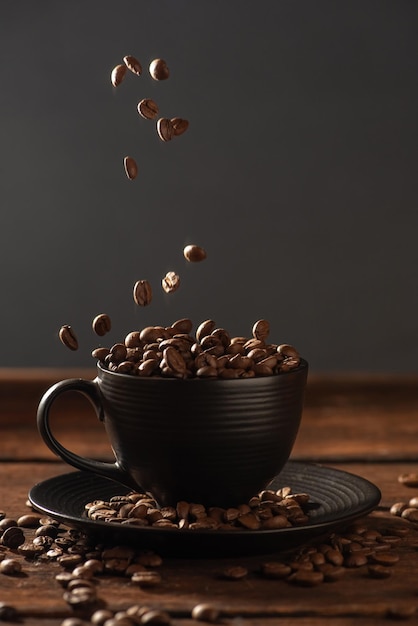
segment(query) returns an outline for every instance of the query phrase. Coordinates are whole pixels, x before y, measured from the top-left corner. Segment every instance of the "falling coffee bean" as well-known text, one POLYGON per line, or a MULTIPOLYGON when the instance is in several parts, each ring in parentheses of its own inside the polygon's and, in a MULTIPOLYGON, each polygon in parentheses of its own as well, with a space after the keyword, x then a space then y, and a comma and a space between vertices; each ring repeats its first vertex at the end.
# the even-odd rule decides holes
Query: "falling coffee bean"
POLYGON ((206 259, 206 252, 203 248, 199 246, 194 244, 189 245, 185 246, 183 253, 186 260, 190 262, 199 262, 206 259))
POLYGON ((158 81, 167 79, 169 76, 169 70, 167 66, 166 61, 162 59, 155 59, 150 63, 149 70, 150 74, 153 79, 158 81))
POLYGON ((92 327, 95 333, 99 336, 103 336, 111 330, 111 321, 110 317, 106 314, 100 314, 94 318, 92 323, 92 327))
POLYGON ((180 284, 180 278, 174 271, 169 271, 162 280, 162 287, 166 293, 171 293, 175 291, 179 288, 180 284))
POLYGON ((59 337, 62 343, 71 350, 76 351, 78 348, 78 342, 77 338, 73 329, 70 325, 63 325, 60 329, 59 333, 59 337))
POLYGON ((124 62, 127 68, 133 73, 139 76, 142 72, 142 68, 141 64, 134 56, 130 55, 126 55, 123 59, 124 62))
POLYGON ((167 142, 171 140, 173 136, 173 127, 170 119, 166 118, 160 118, 157 122, 157 132, 159 136, 162 141, 167 142))
POLYGON ((189 125, 189 124, 188 120, 179 117, 175 117, 170 119, 173 130, 173 135, 176 136, 182 135, 188 129, 189 125))
POLYGON ((121 83, 126 75, 127 67, 126 65, 119 64, 114 67, 111 73, 111 81, 114 87, 118 87, 121 83))
POLYGON ((145 119, 153 119, 157 117, 159 110, 158 106, 155 101, 149 98, 145 98, 140 101, 137 106, 138 113, 145 119))
POLYGON ((130 180, 134 180, 136 177, 138 173, 138 167, 136 162, 132 157, 128 156, 127 155, 124 159, 124 166, 126 175, 130 180))
POLYGON ((146 280, 138 280, 135 284, 133 290, 133 296, 135 303, 139 306, 145 306, 149 305, 152 299, 152 289, 150 283, 146 280))

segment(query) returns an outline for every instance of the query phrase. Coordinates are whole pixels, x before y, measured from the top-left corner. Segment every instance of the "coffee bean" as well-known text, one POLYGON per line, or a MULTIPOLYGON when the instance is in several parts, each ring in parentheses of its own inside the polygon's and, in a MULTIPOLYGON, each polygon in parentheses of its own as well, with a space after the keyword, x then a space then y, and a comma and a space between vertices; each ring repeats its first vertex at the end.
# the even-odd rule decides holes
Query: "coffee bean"
POLYGON ((15 607, 5 604, 7 603, 0 602, 0 621, 12 622, 17 621, 19 616, 18 611, 15 607))
POLYGON ((141 617, 141 624, 154 624, 164 626, 171 624, 171 619, 170 615, 166 612, 161 610, 153 609, 143 613, 141 617))
POLYGON ((173 136, 173 127, 170 119, 165 118, 161 118, 157 120, 157 132, 159 136, 162 141, 167 142, 171 140, 173 136))
POLYGON ((130 156, 126 156, 125 158, 124 156, 124 167, 126 175, 128 179, 133 180, 137 177, 138 171, 138 167, 136 162, 134 158, 130 156))
POLYGON ((78 348, 78 342, 77 338, 73 329, 70 325, 63 325, 59 331, 59 337, 61 341, 65 346, 71 350, 76 351, 78 348))
POLYGON ((101 348, 97 348, 92 351, 92 357, 97 360, 101 362, 104 362, 106 357, 110 354, 108 349, 103 347, 99 347, 101 348))
POLYGON ((150 74, 153 79, 158 81, 167 79, 169 76, 169 70, 166 61, 158 58, 152 61, 149 66, 149 70, 150 74))
POLYGON ((181 375, 185 374, 187 368, 185 360, 182 356, 175 348, 171 347, 167 347, 163 352, 163 356, 168 366, 175 372, 181 375))
POLYGON ((2 544, 8 548, 15 549, 19 546, 25 542, 25 536, 21 528, 17 526, 13 526, 6 529, 3 533, 1 539, 2 544))
POLYGON ((141 64, 134 56, 130 55, 125 55, 127 56, 124 56, 123 60, 127 68, 133 73, 139 76, 142 72, 142 68, 141 64))
POLYGON ((259 340, 264 340, 268 337, 270 330, 270 326, 268 321, 266 320, 258 320, 254 325, 252 331, 253 337, 259 340))
POLYGON ((101 314, 96 316, 93 320, 92 325, 94 332, 99 336, 103 336, 108 333, 111 329, 111 321, 110 317, 106 314, 101 314))
POLYGON ((137 106, 138 113, 144 118, 149 120, 154 119, 157 117, 159 110, 158 106, 155 101, 149 98, 145 98, 140 101, 137 106))
POLYGON ((170 120, 172 127, 174 136, 179 136, 183 134, 188 129, 189 125, 189 124, 188 120, 179 117, 175 117, 170 120))
POLYGON ((21 515, 17 520, 17 526, 24 528, 37 528, 39 525, 40 517, 39 515, 31 514, 21 515))
POLYGON ((0 562, 0 573, 10 576, 14 576, 20 574, 22 569, 21 563, 15 559, 10 558, 6 558, 0 562))
POLYGON ((415 496, 411 498, 408 503, 408 506, 414 508, 418 508, 418 496, 415 496))
POLYGON ((178 289, 180 285, 180 277, 174 271, 169 271, 162 280, 162 287, 166 293, 172 293, 178 289))
POLYGON ((152 299, 152 289, 150 284, 148 280, 141 279, 137 281, 134 286, 133 291, 133 296, 135 303, 139 306, 145 306, 149 305, 152 299))
POLYGON ((118 64, 112 69, 111 74, 111 81, 114 87, 118 87, 120 85, 124 78, 126 74, 127 69, 126 65, 118 64))
POLYGON ((109 610, 105 609, 99 609, 92 614, 90 618, 90 622, 95 626, 104 626, 106 620, 110 620, 113 616, 113 612, 109 610))
POLYGON ((196 262, 200 262, 206 258, 206 251, 201 247, 195 244, 190 244, 184 247, 183 252, 184 256, 187 261, 195 263, 196 262))
POLYGON ((213 605, 208 603, 201 603, 194 606, 191 613, 191 617, 198 621, 203 621, 211 623, 217 622, 220 616, 220 610, 213 605))
POLYGON ((144 571, 135 572, 131 577, 131 582, 138 585, 142 587, 152 587, 158 585, 162 579, 159 573, 152 570, 148 570, 144 571))
POLYGON ((242 566, 231 566, 224 569, 222 573, 223 578, 231 580, 240 580, 244 578, 248 575, 248 569, 242 566))
POLYGON ((316 586, 320 584, 324 581, 324 576, 322 572, 316 571, 311 571, 300 569, 289 576, 287 580, 291 583, 300 586, 307 587, 311 587, 316 586))
POLYGON ((418 522, 418 509, 410 507, 407 507, 402 511, 401 516, 402 518, 406 519, 411 522, 418 522))
POLYGON ((405 473, 407 474, 403 474, 398 477, 398 481, 402 484, 407 487, 415 488, 418 487, 418 474, 416 473, 405 473))
POLYGON ((261 565, 261 573, 264 578, 279 579, 285 579, 293 572, 290 566, 284 563, 278 562, 266 562, 261 565))
POLYGON ((399 561, 399 556, 391 551, 374 553, 370 556, 370 560, 374 563, 385 566, 389 566, 394 565, 399 561))

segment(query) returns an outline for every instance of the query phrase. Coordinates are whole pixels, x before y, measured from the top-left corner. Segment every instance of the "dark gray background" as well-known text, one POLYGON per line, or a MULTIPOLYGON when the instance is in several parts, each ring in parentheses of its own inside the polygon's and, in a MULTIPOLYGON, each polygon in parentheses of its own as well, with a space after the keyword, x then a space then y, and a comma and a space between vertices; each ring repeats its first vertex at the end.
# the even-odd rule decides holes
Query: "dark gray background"
POLYGON ((186 315, 197 323, 209 317, 234 334, 249 334, 254 320, 269 318, 272 341, 293 343, 310 362, 313 371, 415 372, 418 341, 417 228, 418 3, 414 0, 368 0, 340 2, 333 0, 154 0, 71 0, 1 0, 0 23, 1 84, 0 97, 1 281, 2 289, 0 366, 94 366, 89 352, 98 344, 89 324, 97 313, 108 312, 114 325, 105 345, 121 340, 128 331, 150 324, 167 324, 186 315), (165 145, 157 138, 153 123, 140 119, 135 106, 143 96, 157 99, 162 115, 188 117, 191 126, 186 134, 165 145), (139 57, 145 69, 140 79, 130 74, 116 91, 109 82, 110 71, 127 53, 139 57), (138 309, 131 298, 132 286, 138 278, 148 278, 154 286, 154 301, 147 309, 138 309), (155 57, 165 57, 171 70, 170 80, 156 84, 147 74, 148 63, 155 57), (73 325, 81 343, 78 353, 70 353, 57 339, 58 328, 65 323, 73 325), (209 258, 202 264, 187 264, 182 255, 183 245, 195 242, 205 247, 209 258), (158 285, 167 269, 179 271, 183 284, 177 293, 166 296, 158 285), (140 170, 136 182, 127 181, 121 164, 126 153, 136 157, 140 170))

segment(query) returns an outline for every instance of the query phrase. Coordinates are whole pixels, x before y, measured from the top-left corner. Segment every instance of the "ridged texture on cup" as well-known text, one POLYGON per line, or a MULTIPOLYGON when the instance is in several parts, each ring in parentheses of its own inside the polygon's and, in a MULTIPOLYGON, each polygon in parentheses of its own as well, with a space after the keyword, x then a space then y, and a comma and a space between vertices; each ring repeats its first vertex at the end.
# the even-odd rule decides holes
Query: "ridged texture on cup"
POLYGON ((290 372, 268 377, 240 380, 220 380, 141 378, 111 372, 98 367, 98 385, 103 398, 105 412, 104 423, 120 466, 127 471, 143 489, 153 494, 161 505, 174 504, 179 500, 213 505, 226 506, 243 503, 260 490, 281 470, 290 455, 300 424, 308 366, 303 360, 299 368, 290 372))

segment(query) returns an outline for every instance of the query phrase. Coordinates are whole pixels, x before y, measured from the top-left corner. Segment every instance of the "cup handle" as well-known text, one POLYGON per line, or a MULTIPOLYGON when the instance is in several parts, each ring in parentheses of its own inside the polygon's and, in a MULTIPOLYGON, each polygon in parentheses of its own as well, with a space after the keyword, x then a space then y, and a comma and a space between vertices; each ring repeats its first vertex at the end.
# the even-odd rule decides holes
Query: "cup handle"
POLYGON ((138 488, 129 474, 120 467, 117 462, 113 463, 99 461, 81 456, 69 450, 60 443, 52 433, 50 425, 50 409, 54 401, 63 393, 70 391, 75 391, 81 393, 91 402, 100 421, 104 421, 104 412, 100 395, 96 382, 82 379, 68 379, 57 383, 48 389, 40 400, 37 413, 37 426, 40 434, 47 446, 57 455, 69 464, 81 470, 91 472, 124 484, 133 488, 138 488))

